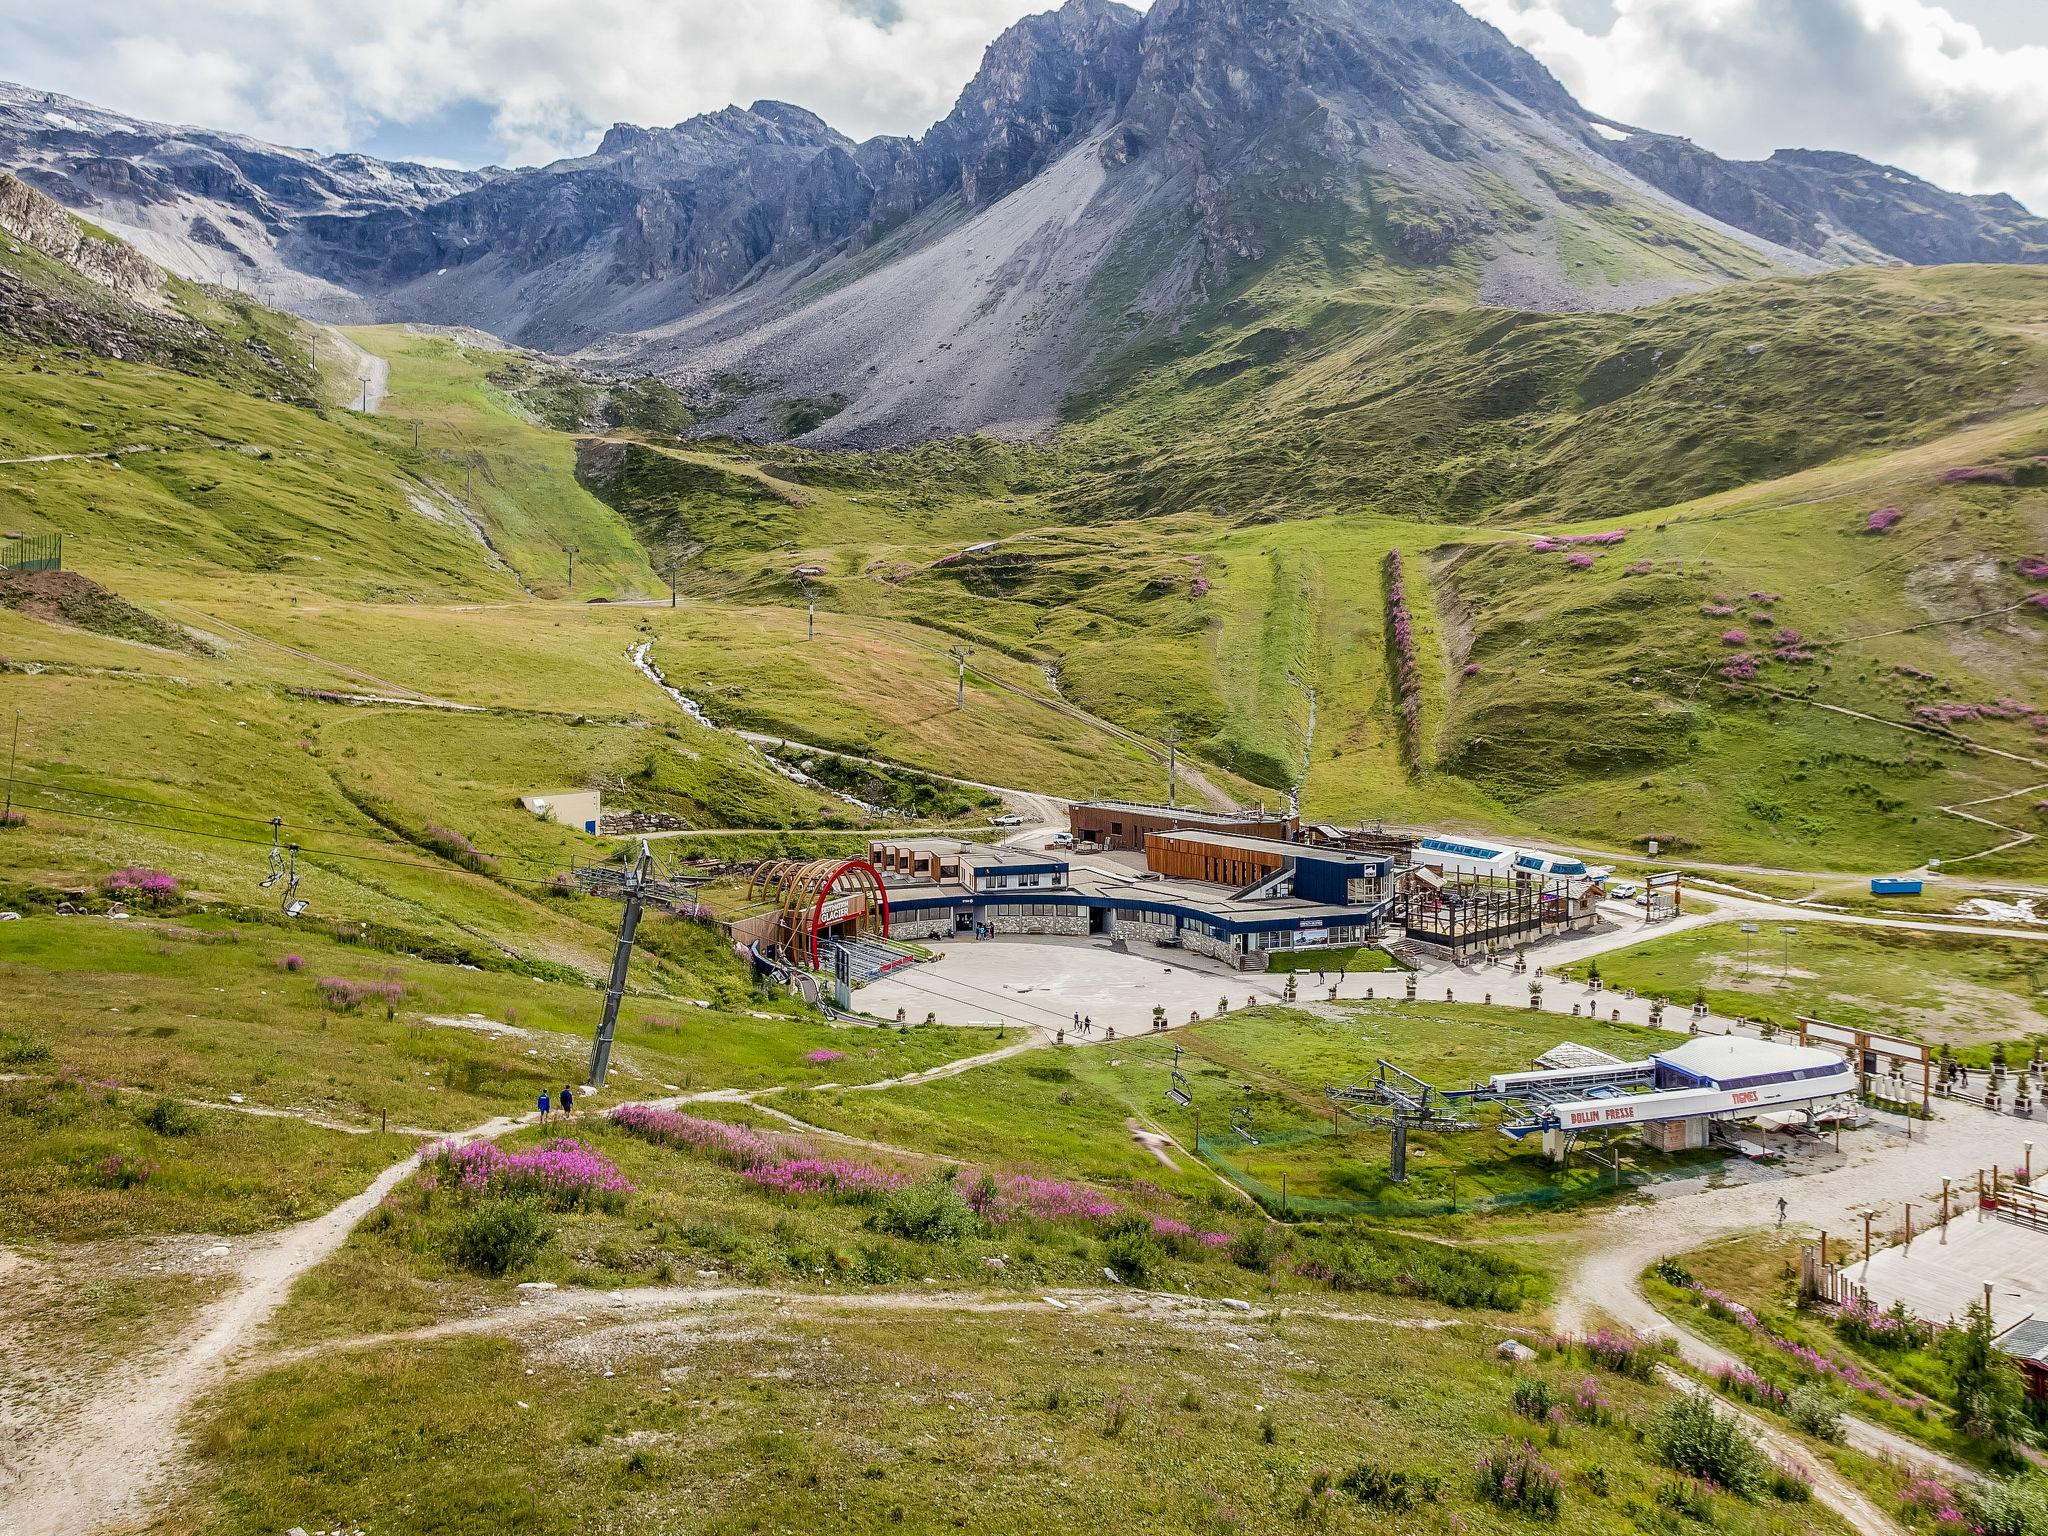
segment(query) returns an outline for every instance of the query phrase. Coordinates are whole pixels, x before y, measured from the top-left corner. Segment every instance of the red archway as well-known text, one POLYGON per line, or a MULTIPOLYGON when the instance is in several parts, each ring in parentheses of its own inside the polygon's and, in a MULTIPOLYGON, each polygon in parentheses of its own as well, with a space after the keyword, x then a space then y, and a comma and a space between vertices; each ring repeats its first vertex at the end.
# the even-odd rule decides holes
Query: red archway
POLYGON ((771 896, 779 905, 774 941, 786 957, 815 969, 818 963, 820 930, 851 919, 856 936, 889 936, 890 912, 886 887, 880 873, 866 859, 777 860, 759 866, 749 879, 749 895, 771 896), (828 917, 828 909, 836 900, 848 903, 844 911, 828 917))

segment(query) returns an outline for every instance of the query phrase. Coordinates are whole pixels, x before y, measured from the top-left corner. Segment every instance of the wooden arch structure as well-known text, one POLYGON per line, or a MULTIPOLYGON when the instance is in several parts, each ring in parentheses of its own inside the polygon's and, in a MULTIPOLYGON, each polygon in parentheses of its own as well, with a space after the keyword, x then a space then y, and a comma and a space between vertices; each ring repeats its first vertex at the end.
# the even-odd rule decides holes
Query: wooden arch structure
POLYGON ((888 937, 890 905, 881 874, 865 859, 825 859, 813 860, 772 860, 757 866, 748 879, 748 899, 772 902, 777 910, 771 945, 788 960, 814 968, 818 965, 820 931, 849 923, 856 937, 888 937))

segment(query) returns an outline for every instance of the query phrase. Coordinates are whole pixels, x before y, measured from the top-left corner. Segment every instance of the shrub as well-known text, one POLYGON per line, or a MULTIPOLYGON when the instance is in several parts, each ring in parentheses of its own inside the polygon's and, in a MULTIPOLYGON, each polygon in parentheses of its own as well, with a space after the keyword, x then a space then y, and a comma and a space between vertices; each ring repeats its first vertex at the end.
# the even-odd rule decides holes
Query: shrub
POLYGON ((278 969, 290 973, 298 973, 303 967, 304 963, 303 958, 295 954, 279 957, 276 963, 278 969))
POLYGON ((1968 1510, 1976 1530, 1984 1536, 2048 1536, 2048 1478, 2036 1473, 2007 1479, 1987 1480, 1967 1497, 1968 1510))
POLYGON ((501 1276, 532 1263, 553 1236, 544 1213, 535 1202, 525 1199, 486 1199, 463 1213, 450 1231, 448 1241, 449 1255, 463 1268, 488 1276, 501 1276))
POLYGON ((1675 1470, 1710 1481, 1745 1498, 1754 1498, 1768 1486, 1768 1468, 1735 1416, 1721 1413, 1710 1398, 1689 1392, 1658 1412, 1647 1427, 1646 1438, 1659 1456, 1675 1470))
POLYGON ((847 1159, 793 1158, 745 1171, 742 1177, 750 1184, 773 1193, 791 1196, 825 1195, 848 1203, 865 1203, 907 1183, 906 1175, 847 1159))
POLYGON ((1540 1423, 1548 1423, 1557 1407, 1556 1398, 1548 1382, 1538 1377, 1526 1377, 1516 1382, 1511 1396, 1514 1410, 1523 1416, 1540 1423))
POLYGON ((1785 1502, 1809 1502, 1813 1496, 1813 1484, 1810 1476, 1802 1467, 1772 1457, 1769 1466, 1769 1491, 1773 1497, 1785 1502))
POLYGON ((316 982, 315 990, 325 1008, 334 1012, 353 1013, 366 1001, 382 1001, 388 1016, 395 1014, 398 1004, 403 1001, 405 989, 402 983, 394 981, 364 983, 329 976, 316 982))
POLYGON ((1668 1284, 1681 1288, 1691 1288, 1695 1282, 1691 1273, 1678 1260, 1667 1257, 1658 1261, 1653 1267, 1653 1272, 1657 1278, 1668 1284))
POLYGON ((1294 1270, 1298 1276, 1323 1282, 1334 1289, 1417 1296, 1456 1308, 1485 1307, 1511 1312, 1543 1293, 1542 1277, 1502 1255, 1420 1241, 1369 1229, 1351 1229, 1305 1241, 1294 1270))
POLYGON ((489 1141, 435 1144, 421 1153, 421 1186, 430 1191, 445 1187, 466 1202, 513 1197, 527 1198, 557 1211, 579 1208, 618 1209, 634 1187, 604 1155, 574 1139, 550 1140, 531 1150, 508 1153, 489 1141))
POLYGON ((1024 1217, 1048 1221, 1114 1219, 1122 1210, 1115 1200, 1085 1185, 1026 1176, 982 1177, 967 1198, 975 1215, 996 1225, 1024 1217))
POLYGON ((1128 1218, 1111 1229, 1104 1239, 1102 1252, 1108 1264, 1126 1284, 1143 1285, 1157 1272, 1165 1257, 1164 1251, 1146 1226, 1128 1218))
POLYGON ((101 1187, 124 1190, 144 1186, 157 1171, 157 1165, 126 1154, 113 1154, 92 1163, 89 1173, 90 1180, 101 1187))
POLYGON ((194 1110, 175 1099, 159 1097, 138 1113, 137 1118, 140 1123, 157 1134, 168 1137, 181 1137, 194 1134, 203 1128, 203 1118, 194 1110))
POLYGON ((2024 1423, 2024 1407, 2018 1374, 1993 1342, 1996 1332, 1990 1313, 1980 1300, 1971 1302, 1962 1325, 1947 1329, 1941 1336, 1940 1351, 1953 1376, 1952 1416, 1955 1426, 1969 1438, 1982 1442, 2004 1442, 2019 1433, 2024 1423))
POLYGON ((1871 512, 1866 519, 1865 532, 1873 534, 1882 534, 1887 532, 1903 519, 1904 514, 1902 510, 1896 507, 1886 507, 1871 512))
POLYGON ((1256 1272, 1265 1272, 1287 1250, 1288 1238, 1284 1229, 1275 1224, 1265 1223, 1242 1232, 1229 1246, 1229 1257, 1239 1267, 1256 1272))
POLYGON ((825 1047, 821 1047, 806 1053, 803 1059, 810 1064, 821 1065, 845 1059, 845 1053, 825 1047))
POLYGON ((1369 1461, 1361 1463, 1338 1479, 1333 1486, 1340 1491, 1373 1508, 1390 1511, 1405 1511, 1420 1503, 1435 1503, 1441 1496, 1441 1478, 1432 1472, 1412 1476, 1406 1470, 1384 1467, 1369 1461))
POLYGON ((103 881, 103 888, 107 895, 117 899, 137 901, 152 906, 167 905, 176 901, 181 893, 180 884, 176 877, 166 872, 137 866, 128 866, 108 874, 103 881))
POLYGON ((1564 1501, 1561 1478, 1543 1461, 1529 1442, 1508 1440, 1477 1464, 1477 1487, 1481 1497, 1505 1509, 1546 1518, 1556 1518, 1564 1501))
POLYGON ((1111 1396, 1105 1403, 1103 1433, 1106 1438, 1119 1438, 1128 1424, 1131 1411, 1130 1401, 1127 1395, 1120 1391, 1111 1396))
POLYGON ((1827 1443, 1840 1443, 1844 1437, 1843 1421, 1844 1405, 1836 1395, 1818 1384, 1807 1384, 1794 1389, 1785 1400, 1784 1414, 1797 1427, 1827 1443))
POLYGON ((950 1177, 942 1176, 898 1187, 881 1196, 867 1218, 867 1225, 873 1230, 924 1243, 951 1243, 965 1238, 978 1229, 979 1220, 950 1177))
POLYGON ((1561 1341, 1565 1347, 1578 1353, 1588 1360, 1616 1374, 1638 1380, 1649 1380, 1664 1346, 1629 1331, 1603 1328, 1592 1335, 1561 1341))
POLYGON ((51 1044, 38 1036, 14 1030, 0 1030, 0 1065, 15 1067, 38 1065, 49 1061, 53 1054, 51 1044))
POLYGON ((1602 1394, 1599 1381, 1592 1377, 1585 1377, 1573 1396, 1571 1411, 1574 1418, 1583 1423, 1594 1425, 1605 1425, 1612 1420, 1612 1409, 1602 1394))
POLYGON ((1932 1326, 1912 1315, 1901 1301, 1885 1311, 1858 1297, 1841 1305, 1835 1313, 1835 1329, 1843 1338, 1880 1350, 1923 1350, 1933 1343, 1935 1331, 1932 1326))

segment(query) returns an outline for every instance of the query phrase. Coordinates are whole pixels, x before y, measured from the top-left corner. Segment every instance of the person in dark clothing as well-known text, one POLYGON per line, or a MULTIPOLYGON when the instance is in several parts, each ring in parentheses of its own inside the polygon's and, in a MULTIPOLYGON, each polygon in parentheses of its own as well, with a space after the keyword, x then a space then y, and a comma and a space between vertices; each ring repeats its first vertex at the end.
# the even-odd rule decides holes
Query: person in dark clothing
POLYGON ((571 1116, 573 1108, 573 1095, 571 1089, 565 1085, 561 1091, 559 1096, 560 1114, 565 1121, 571 1116))
POLYGON ((537 1106, 540 1117, 541 1124, 546 1125, 551 1107, 549 1093, 544 1090, 538 1095, 537 1106))

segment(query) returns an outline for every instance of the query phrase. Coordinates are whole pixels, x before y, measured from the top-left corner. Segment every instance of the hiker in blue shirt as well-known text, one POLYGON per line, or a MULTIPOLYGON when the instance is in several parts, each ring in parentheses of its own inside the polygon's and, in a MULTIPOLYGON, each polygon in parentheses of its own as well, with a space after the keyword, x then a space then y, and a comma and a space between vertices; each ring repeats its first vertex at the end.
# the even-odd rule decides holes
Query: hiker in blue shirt
POLYGON ((550 1109, 550 1097, 548 1091, 544 1090, 538 1096, 537 1105, 542 1125, 546 1125, 550 1109))

